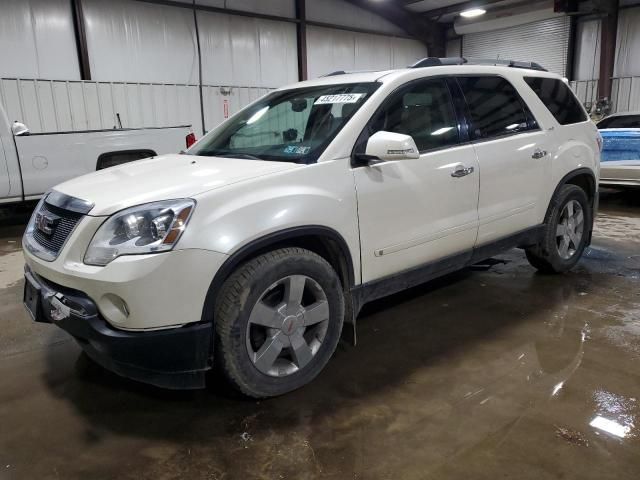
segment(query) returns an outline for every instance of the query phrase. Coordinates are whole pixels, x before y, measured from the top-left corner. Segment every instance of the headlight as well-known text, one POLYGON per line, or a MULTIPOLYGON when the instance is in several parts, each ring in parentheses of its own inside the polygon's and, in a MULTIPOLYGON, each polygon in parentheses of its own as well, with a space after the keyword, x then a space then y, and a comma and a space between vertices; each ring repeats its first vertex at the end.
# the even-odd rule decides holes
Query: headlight
POLYGON ((122 255, 147 254, 171 250, 180 237, 190 217, 196 202, 189 199, 181 199, 156 202, 137 206, 119 212, 111 216, 103 223, 95 234, 88 248, 83 261, 90 265, 105 266, 116 258, 122 255))

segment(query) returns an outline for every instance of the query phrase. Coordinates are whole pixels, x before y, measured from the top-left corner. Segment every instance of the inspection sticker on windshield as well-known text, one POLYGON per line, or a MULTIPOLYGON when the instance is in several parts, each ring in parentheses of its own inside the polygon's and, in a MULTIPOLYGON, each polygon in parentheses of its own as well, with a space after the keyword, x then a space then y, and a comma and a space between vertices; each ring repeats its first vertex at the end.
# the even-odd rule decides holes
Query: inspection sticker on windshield
POLYGON ((314 105, 335 104, 340 104, 355 103, 357 102, 366 95, 363 93, 352 93, 350 94, 339 94, 325 95, 321 96, 315 101, 314 105))

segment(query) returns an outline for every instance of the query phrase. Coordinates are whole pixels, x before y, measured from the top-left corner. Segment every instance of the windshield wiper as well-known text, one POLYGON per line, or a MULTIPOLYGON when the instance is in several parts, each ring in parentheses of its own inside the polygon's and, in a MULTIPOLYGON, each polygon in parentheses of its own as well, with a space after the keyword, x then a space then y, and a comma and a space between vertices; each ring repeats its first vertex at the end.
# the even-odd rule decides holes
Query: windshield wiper
POLYGON ((226 153, 221 155, 226 157, 233 158, 247 159, 258 160, 263 160, 262 158, 254 155, 242 153, 226 153))
POLYGON ((212 156, 217 156, 230 158, 234 158, 256 160, 264 160, 264 159, 254 155, 220 150, 211 150, 213 151, 202 152, 198 153, 201 155, 212 156))

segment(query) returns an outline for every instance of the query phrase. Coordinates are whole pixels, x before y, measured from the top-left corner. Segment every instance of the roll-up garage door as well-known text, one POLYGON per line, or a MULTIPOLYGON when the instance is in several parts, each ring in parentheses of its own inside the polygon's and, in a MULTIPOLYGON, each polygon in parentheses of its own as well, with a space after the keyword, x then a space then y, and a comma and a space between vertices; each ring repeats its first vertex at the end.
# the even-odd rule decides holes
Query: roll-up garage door
POLYGON ((466 34, 463 37, 463 56, 469 58, 495 58, 537 62, 548 70, 565 76, 566 72, 567 53, 570 31, 570 18, 565 16, 552 18, 512 27, 491 31, 466 34))

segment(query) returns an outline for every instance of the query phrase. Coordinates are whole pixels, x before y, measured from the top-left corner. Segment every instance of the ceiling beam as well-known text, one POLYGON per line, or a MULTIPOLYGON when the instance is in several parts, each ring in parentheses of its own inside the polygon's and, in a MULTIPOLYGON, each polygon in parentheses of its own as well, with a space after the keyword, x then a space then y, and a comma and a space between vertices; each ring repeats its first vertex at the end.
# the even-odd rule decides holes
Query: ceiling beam
POLYGON ((445 56, 445 27, 427 18, 405 9, 402 5, 394 2, 371 2, 371 0, 346 0, 347 2, 369 11, 373 12, 389 21, 405 31, 413 37, 426 45, 430 56, 445 56))

